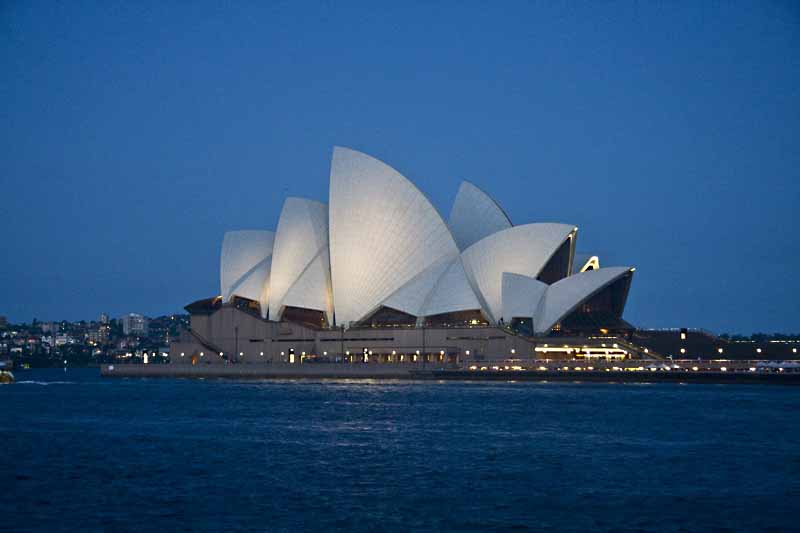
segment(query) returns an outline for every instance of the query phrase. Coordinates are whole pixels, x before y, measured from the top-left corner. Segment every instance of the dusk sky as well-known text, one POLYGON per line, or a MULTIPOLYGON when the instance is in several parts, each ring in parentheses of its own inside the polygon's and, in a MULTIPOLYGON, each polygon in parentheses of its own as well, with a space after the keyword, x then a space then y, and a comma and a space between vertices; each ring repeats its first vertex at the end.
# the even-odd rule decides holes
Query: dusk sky
POLYGON ((577 251, 598 254, 603 266, 628 265, 637 268, 624 318, 639 327, 703 327, 715 332, 800 331, 800 9, 795 2, 577 3, 454 2, 412 6, 405 2, 329 2, 193 3, 26 2, 0 4, 0 313, 12 321, 96 319, 99 313, 160 315, 180 311, 190 301, 218 294, 219 251, 225 230, 275 228, 283 199, 290 194, 327 201, 330 156, 334 145, 350 146, 387 162, 415 182, 446 217, 461 179, 470 180, 493 196, 515 222, 565 222, 579 226, 577 251))

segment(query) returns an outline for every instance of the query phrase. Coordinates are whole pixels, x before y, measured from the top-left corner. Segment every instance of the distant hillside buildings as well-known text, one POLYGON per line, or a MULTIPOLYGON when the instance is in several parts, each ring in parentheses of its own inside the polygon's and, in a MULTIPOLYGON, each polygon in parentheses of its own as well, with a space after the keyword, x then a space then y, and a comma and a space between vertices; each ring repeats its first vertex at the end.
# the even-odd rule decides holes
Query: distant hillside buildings
POLYGON ((149 320, 141 314, 134 313, 130 313, 122 317, 122 327, 124 335, 143 336, 147 336, 149 329, 149 320))

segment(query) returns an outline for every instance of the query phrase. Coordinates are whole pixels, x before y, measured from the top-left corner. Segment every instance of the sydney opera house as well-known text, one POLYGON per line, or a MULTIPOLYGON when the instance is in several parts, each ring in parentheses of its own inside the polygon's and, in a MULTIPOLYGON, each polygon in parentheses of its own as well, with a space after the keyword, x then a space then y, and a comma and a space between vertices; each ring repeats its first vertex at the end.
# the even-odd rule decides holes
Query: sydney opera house
POLYGON ((220 295, 188 304, 192 328, 171 346, 171 361, 184 364, 269 362, 298 363, 307 361, 393 363, 459 362, 501 357, 529 358, 569 350, 570 355, 630 355, 610 338, 622 341, 632 328, 622 317, 634 270, 630 267, 600 267, 598 256, 576 254, 577 226, 560 223, 531 223, 515 225, 491 197, 471 183, 462 182, 447 220, 411 181, 381 161, 354 150, 336 147, 332 158, 328 204, 301 198, 286 198, 275 229, 227 232, 222 243, 220 270, 220 295))

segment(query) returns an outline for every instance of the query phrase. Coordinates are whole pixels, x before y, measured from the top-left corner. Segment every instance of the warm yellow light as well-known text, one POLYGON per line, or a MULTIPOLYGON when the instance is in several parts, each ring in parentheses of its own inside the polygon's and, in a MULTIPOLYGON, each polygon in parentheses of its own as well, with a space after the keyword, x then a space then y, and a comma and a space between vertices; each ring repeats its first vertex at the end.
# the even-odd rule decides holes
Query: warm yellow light
POLYGON ((685 354, 686 351, 685 348, 681 348, 680 351, 680 353, 685 354))
POLYGON ((396 355, 396 351, 394 349, 392 352, 392 355, 396 355))
POLYGON ((692 369, 694 371, 698 371, 698 367, 697 366, 693 366, 692 369))
POLYGON ((515 352, 516 354, 515 349, 512 348, 511 350, 511 354, 515 354, 515 352))
POLYGON ((727 368, 726 367, 722 367, 719 369, 723 372, 726 372, 727 370, 727 368))
POLYGON ((440 351, 440 355, 444 355, 445 352, 444 351, 440 351))
POLYGON ((723 348, 718 348, 718 353, 722 354, 723 352, 723 348))
POLYGON ((646 347, 644 350, 644 353, 648 353, 648 349, 646 347))

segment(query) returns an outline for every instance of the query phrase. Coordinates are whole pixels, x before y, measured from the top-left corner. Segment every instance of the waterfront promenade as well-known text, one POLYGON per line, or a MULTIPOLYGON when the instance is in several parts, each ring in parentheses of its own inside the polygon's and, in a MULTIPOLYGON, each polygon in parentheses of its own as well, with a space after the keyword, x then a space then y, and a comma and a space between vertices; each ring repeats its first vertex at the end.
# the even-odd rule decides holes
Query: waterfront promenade
POLYGON ((211 365, 145 364, 101 365, 101 376, 115 378, 160 378, 287 379, 366 379, 497 381, 571 381, 635 383, 656 382, 689 383, 720 383, 800 385, 800 372, 768 367, 722 366, 708 362, 696 362, 688 368, 674 365, 628 362, 605 366, 588 366, 572 361, 565 361, 554 364, 525 367, 520 366, 446 367, 431 366, 426 368, 418 365, 343 364, 331 363, 293 364, 239 364, 211 365))

